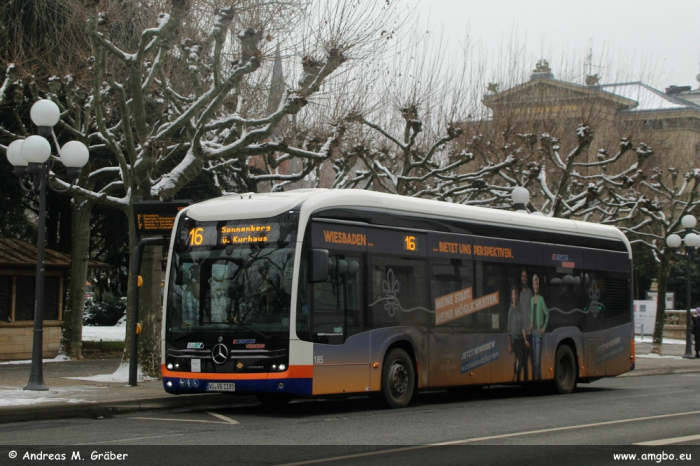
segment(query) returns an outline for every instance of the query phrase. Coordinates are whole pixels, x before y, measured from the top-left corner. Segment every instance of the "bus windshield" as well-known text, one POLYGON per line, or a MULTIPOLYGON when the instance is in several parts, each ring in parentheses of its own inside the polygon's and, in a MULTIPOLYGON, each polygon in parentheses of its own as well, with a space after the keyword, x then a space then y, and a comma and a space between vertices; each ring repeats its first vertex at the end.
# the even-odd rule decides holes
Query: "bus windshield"
POLYGON ((196 330, 241 327, 255 332, 286 331, 289 326, 290 303, 293 261, 293 248, 272 248, 252 249, 246 246, 229 250, 207 250, 173 255, 173 268, 171 276, 169 307, 169 330, 173 332, 190 332, 196 330))
POLYGON ((242 230, 260 228, 253 225, 238 226, 241 222, 212 223, 208 222, 185 225, 180 234, 182 240, 176 242, 171 261, 170 282, 168 287, 167 310, 167 329, 171 337, 178 338, 177 334, 185 335, 208 330, 223 330, 236 333, 255 334, 259 337, 268 337, 272 334, 288 333, 289 325, 295 244, 280 226, 281 222, 267 222, 271 227, 267 236, 255 236, 242 230), (242 241, 248 238, 261 238, 260 241, 242 241), (232 235, 221 234, 233 231, 232 235))

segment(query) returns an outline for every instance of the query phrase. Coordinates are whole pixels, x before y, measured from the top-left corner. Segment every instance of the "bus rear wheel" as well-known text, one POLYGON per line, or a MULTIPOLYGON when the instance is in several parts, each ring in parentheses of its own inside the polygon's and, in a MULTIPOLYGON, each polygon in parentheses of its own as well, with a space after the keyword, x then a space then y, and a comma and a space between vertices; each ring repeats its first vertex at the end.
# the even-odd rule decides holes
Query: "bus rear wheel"
POLYGON ((403 349, 397 348, 393 348, 387 355, 384 362, 382 374, 382 392, 385 404, 389 407, 394 408, 399 408, 407 406, 412 398, 414 392, 415 382, 415 372, 412 360, 408 354, 403 349))
POLYGON ((556 393, 563 394, 569 394, 575 389, 577 380, 577 368, 574 353, 568 345, 563 344, 558 347, 556 352, 554 364, 554 388, 556 393))

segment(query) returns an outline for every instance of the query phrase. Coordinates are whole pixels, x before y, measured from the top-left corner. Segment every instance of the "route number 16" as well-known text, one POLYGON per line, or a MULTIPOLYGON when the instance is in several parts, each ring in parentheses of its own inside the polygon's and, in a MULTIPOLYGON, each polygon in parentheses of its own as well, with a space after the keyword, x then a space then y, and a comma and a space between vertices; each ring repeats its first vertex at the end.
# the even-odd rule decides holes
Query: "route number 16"
POLYGON ((190 230, 188 235, 189 237, 189 245, 192 246, 198 246, 202 244, 203 240, 203 228, 199 227, 198 228, 194 228, 190 230))
POLYGON ((415 236, 405 236, 404 243, 405 241, 405 249, 408 251, 416 251, 417 249, 416 239, 415 236))

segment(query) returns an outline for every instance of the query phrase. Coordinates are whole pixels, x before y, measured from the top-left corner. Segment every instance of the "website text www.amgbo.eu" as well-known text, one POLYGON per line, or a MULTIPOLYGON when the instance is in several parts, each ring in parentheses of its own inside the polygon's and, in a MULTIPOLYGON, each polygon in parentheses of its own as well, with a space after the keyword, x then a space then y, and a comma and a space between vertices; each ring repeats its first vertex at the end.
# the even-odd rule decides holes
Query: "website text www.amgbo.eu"
POLYGON ((658 463, 665 461, 692 461, 692 454, 688 453, 675 454, 673 453, 659 452, 661 453, 645 453, 641 454, 629 453, 621 453, 613 454, 613 459, 617 461, 652 461, 658 463))

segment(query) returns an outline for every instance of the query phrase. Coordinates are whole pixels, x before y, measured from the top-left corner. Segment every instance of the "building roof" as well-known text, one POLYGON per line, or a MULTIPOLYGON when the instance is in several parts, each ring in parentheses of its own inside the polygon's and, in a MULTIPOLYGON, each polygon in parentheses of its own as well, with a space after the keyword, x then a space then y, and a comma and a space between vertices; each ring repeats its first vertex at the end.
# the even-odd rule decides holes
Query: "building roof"
POLYGON ((678 110, 700 110, 700 106, 686 100, 676 98, 640 82, 630 82, 628 83, 618 83, 595 86, 604 91, 636 101, 637 105, 626 110, 629 112, 657 111, 678 110))
MULTIPOLYGON (((23 267, 36 267, 37 263, 37 247, 30 243, 15 239, 0 238, 0 268, 23 267)), ((70 268, 71 262, 71 257, 66 254, 46 248, 45 251, 45 266, 49 268, 56 268, 65 269, 70 268)), ((111 265, 93 260, 89 260, 88 265, 89 268, 110 268, 111 265)))
POLYGON ((700 112, 700 105, 694 101, 695 95, 691 92, 675 95, 670 95, 649 86, 641 82, 616 83, 590 86, 554 79, 552 74, 544 75, 536 72, 530 80, 506 90, 495 94, 488 94, 484 96, 483 103, 490 108, 501 102, 505 102, 521 94, 528 88, 545 85, 564 91, 568 91, 576 95, 603 98, 615 103, 619 111, 630 114, 645 112, 680 112, 689 111, 700 112))
POLYGON ((544 76, 537 74, 530 80, 498 93, 485 95, 483 101, 488 108, 496 105, 500 102, 506 102, 510 99, 519 95, 527 89, 537 86, 547 86, 571 93, 576 96, 600 97, 611 101, 615 103, 617 107, 622 108, 632 107, 636 104, 635 100, 625 96, 613 93, 603 89, 599 86, 587 86, 579 84, 555 79, 549 75, 544 76))

